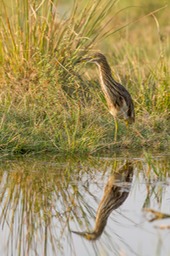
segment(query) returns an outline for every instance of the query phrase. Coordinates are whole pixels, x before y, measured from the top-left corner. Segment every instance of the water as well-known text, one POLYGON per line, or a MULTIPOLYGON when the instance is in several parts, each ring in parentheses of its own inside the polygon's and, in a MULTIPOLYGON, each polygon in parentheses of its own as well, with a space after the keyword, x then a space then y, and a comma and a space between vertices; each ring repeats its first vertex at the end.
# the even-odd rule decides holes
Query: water
POLYGON ((68 255, 79 255, 83 256, 90 255, 113 255, 126 256, 137 255, 142 256, 159 255, 163 256, 170 255, 170 218, 148 221, 156 216, 144 209, 154 210, 158 212, 170 214, 170 160, 167 154, 150 154, 142 153, 137 155, 116 155, 100 157, 90 157, 84 160, 80 159, 63 159, 53 156, 42 156, 37 158, 29 157, 1 160, 0 169, 0 255, 32 255, 68 255))

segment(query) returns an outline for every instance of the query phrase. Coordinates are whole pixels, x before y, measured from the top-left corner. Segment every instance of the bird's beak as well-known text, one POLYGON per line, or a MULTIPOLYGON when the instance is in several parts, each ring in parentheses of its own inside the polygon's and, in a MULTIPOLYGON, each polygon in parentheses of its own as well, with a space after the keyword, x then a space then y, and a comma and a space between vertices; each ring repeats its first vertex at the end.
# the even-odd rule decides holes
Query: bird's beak
POLYGON ((81 62, 87 62, 91 61, 91 58, 85 57, 87 58, 83 58, 82 57, 81 62))
POLYGON ((88 240, 96 240, 98 237, 95 232, 85 232, 71 231, 71 232, 81 236, 88 240))
POLYGON ((75 231, 71 230, 72 233, 83 236, 85 232, 83 232, 75 231))
POLYGON ((91 58, 87 58, 89 57, 85 58, 82 58, 76 61, 75 64, 83 63, 88 62, 92 61, 91 60, 91 58))

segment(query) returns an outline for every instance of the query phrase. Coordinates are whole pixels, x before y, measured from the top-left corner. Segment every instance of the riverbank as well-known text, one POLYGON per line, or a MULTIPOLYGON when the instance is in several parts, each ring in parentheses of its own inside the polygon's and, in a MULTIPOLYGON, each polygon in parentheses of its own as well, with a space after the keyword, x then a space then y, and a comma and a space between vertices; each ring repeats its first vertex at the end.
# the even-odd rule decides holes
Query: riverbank
POLYGON ((15 12, 4 2, 2 10, 2 28, 0 48, 1 61, 0 74, 0 149, 2 153, 9 152, 20 154, 32 152, 42 152, 47 151, 66 154, 91 154, 101 150, 105 151, 120 148, 128 148, 132 150, 144 147, 156 149, 167 149, 169 145, 170 134, 169 132, 170 86, 169 60, 170 50, 169 46, 170 38, 168 32, 170 28, 166 22, 165 16, 168 18, 168 7, 159 6, 153 1, 149 1, 156 4, 149 5, 140 10, 112 4, 107 0, 92 5, 87 3, 83 13, 79 11, 82 7, 78 3, 73 6, 68 18, 60 19, 54 15, 53 8, 51 10, 48 0, 41 5, 29 5, 29 1, 25 0, 23 6, 21 0, 19 9, 15 12), (114 143, 114 121, 109 112, 98 81, 98 75, 96 67, 91 65, 75 65, 77 59, 87 54, 93 50, 101 50, 107 57, 112 69, 114 77, 128 89, 134 100, 136 115, 136 121, 134 125, 127 128, 124 123, 119 122, 118 139, 114 143), (117 18, 112 20, 113 10, 117 18), (108 22, 108 26, 103 26, 108 22), (115 33, 120 28, 119 32, 115 33))

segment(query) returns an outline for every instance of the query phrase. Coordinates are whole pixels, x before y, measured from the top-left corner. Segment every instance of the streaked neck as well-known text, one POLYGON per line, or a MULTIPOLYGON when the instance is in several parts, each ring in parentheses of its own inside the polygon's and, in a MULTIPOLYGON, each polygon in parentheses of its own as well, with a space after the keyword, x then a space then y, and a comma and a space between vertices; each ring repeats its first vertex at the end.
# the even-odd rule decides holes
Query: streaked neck
POLYGON ((106 83, 108 80, 108 79, 112 80, 113 78, 111 73, 111 69, 107 61, 102 61, 104 62, 98 63, 97 64, 99 68, 100 79, 102 83, 106 83))

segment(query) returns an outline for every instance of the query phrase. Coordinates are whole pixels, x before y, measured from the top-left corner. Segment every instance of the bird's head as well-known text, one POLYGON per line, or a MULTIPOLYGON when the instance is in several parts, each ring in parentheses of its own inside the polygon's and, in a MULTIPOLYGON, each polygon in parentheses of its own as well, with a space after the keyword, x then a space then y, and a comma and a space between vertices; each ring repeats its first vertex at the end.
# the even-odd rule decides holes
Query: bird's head
POLYGON ((90 63, 94 63, 99 64, 105 61, 106 61, 106 57, 101 53, 97 52, 97 53, 92 54, 86 57, 81 59, 78 61, 76 62, 79 63, 84 63, 82 62, 90 63))

